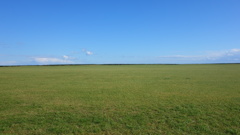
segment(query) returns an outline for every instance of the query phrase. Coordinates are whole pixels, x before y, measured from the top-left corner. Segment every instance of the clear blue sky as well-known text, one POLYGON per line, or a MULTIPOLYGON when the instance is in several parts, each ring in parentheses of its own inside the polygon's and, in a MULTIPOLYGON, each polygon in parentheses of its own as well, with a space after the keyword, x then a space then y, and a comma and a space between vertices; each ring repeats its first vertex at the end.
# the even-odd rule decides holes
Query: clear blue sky
POLYGON ((99 64, 114 63, 131 64, 142 63, 146 64, 183 63, 240 63, 240 0, 0 0, 0 65, 24 65, 63 64, 99 64))

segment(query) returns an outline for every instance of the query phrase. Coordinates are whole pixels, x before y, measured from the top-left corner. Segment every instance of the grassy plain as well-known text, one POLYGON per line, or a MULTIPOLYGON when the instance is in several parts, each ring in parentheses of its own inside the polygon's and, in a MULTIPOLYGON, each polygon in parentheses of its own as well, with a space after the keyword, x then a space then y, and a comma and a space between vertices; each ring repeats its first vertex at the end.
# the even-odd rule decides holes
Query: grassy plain
POLYGON ((71 66, 33 66, 11 67, 0 67, 0 134, 221 134, 240 134, 240 64, 231 64, 219 65, 214 65, 93 65, 71 66))

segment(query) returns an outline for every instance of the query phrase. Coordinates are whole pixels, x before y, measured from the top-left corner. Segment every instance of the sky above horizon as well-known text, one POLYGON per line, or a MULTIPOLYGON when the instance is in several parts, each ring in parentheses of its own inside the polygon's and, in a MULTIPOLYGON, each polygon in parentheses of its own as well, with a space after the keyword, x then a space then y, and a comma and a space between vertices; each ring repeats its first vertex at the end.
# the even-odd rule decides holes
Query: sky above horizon
POLYGON ((0 65, 34 65, 57 64, 174 64, 207 63, 240 63, 240 1, 238 0, 168 0, 20 0, 0 0, 0 65))

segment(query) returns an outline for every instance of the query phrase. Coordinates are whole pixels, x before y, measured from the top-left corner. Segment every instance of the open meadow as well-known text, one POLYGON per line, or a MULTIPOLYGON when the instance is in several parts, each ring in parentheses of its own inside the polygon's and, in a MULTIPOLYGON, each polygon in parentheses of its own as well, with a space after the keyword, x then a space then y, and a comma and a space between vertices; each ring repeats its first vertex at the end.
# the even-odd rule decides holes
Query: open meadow
POLYGON ((31 66, 9 67, 0 67, 0 134, 202 134, 230 134, 235 135, 240 134, 240 64, 211 64, 207 65, 87 65, 65 66, 31 66))

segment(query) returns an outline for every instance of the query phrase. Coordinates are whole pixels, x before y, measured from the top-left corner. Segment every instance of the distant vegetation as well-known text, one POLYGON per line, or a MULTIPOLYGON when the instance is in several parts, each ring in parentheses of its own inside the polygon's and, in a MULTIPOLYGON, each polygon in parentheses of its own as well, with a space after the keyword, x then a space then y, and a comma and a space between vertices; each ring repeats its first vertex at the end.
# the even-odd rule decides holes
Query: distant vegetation
POLYGON ((38 66, 0 67, 0 134, 230 134, 235 135, 240 134, 240 64, 214 65, 108 65, 63 66, 38 66))

